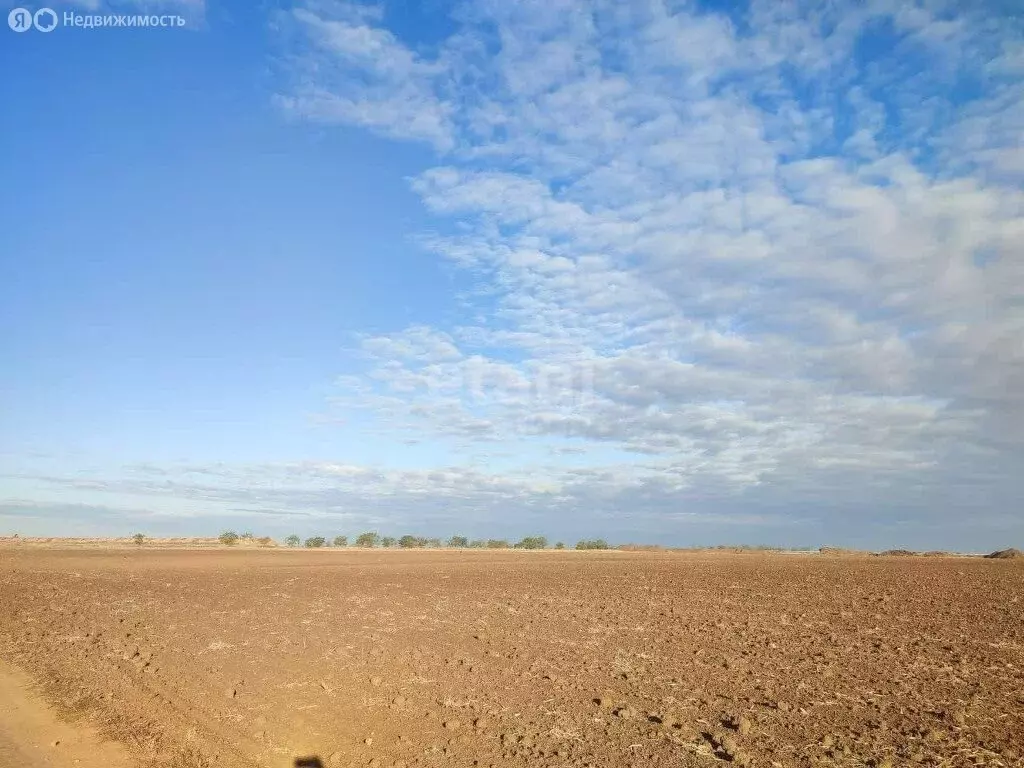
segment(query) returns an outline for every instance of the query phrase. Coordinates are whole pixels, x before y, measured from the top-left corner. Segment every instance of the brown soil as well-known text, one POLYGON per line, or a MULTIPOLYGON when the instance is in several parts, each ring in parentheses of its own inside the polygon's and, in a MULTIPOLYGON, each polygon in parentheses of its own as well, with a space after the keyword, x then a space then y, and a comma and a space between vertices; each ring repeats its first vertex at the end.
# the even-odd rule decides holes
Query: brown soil
POLYGON ((34 690, 30 679, 22 672, 0 660, 0 766, 12 768, 58 768, 62 766, 75 766, 79 768, 127 768, 135 763, 121 745, 105 740, 92 728, 63 721, 34 690))
POLYGON ((868 551, 824 546, 819 549, 820 554, 834 556, 862 556, 872 554, 868 551))
POLYGON ((902 549, 893 549, 880 552, 878 556, 887 557, 910 557, 917 556, 918 553, 910 550, 902 549))
POLYGON ((326 766, 711 766, 718 760, 757 766, 879 765, 1018 766, 1024 711, 1024 571, 1019 563, 972 558, 894 558, 653 553, 59 550, 0 548, 0 656, 24 669, 65 713, 77 713, 126 744, 141 763, 174 767, 291 766, 300 756, 318 756, 326 766))

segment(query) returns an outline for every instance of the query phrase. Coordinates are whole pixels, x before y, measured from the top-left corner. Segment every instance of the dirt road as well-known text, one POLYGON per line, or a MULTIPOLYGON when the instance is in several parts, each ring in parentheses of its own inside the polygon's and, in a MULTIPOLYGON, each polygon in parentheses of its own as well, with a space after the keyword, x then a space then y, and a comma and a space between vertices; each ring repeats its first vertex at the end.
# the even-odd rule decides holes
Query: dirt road
POLYGON ((328 766, 710 766, 719 761, 761 766, 876 765, 1017 766, 1024 721, 1024 569, 1020 563, 958 558, 884 558, 642 553, 414 552, 87 552, 8 549, 0 553, 0 655, 37 679, 46 698, 119 739, 140 763, 167 766, 291 766, 299 755, 316 755, 328 766))
POLYGON ((122 745, 104 739, 86 723, 73 724, 64 720, 34 691, 30 678, 19 670, 0 660, 0 766, 7 768, 59 768, 63 766, 76 766, 80 768, 131 768, 136 765, 122 745))

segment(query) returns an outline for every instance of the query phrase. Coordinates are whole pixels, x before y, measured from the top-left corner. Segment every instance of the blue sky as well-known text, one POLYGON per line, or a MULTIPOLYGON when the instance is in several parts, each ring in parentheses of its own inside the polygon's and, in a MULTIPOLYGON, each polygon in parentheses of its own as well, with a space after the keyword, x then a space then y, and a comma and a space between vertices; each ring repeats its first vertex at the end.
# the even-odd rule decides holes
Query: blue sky
POLYGON ((1024 30, 1010 3, 882 2, 629 2, 224 3, 97 1, 52 7, 81 14, 180 13, 186 27, 0 32, 4 203, 0 207, 0 532, 28 534, 211 534, 228 527, 277 535, 360 532, 609 538, 618 541, 991 549, 1024 540, 1024 30))

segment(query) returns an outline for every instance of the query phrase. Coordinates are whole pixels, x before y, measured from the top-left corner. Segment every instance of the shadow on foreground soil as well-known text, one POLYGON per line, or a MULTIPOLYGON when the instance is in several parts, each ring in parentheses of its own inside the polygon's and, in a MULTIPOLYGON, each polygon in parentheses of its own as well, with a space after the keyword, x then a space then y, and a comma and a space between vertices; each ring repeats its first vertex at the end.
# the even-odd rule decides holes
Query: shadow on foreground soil
POLYGON ((322 762, 318 756, 309 756, 307 757, 300 757, 295 759, 294 764, 294 768, 324 768, 322 762))

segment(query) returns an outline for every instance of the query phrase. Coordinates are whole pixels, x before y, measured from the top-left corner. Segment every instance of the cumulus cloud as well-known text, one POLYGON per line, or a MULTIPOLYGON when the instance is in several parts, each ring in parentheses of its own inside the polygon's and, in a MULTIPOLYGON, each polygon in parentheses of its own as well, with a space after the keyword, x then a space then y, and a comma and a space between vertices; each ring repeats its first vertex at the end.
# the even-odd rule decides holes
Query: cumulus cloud
POLYGON ((442 445, 467 463, 409 470, 326 464, 237 469, 211 486, 192 479, 135 480, 137 493, 197 495, 230 504, 266 503, 269 507, 380 515, 550 519, 638 521, 632 530, 705 521, 816 521, 832 515, 881 522, 899 517, 935 525, 999 519, 1003 530, 1024 531, 1024 522, 1006 507, 1024 495, 1024 191, 1024 74, 1020 19, 999 19, 956 3, 751 1, 740 12, 653 0, 625 4, 603 0, 476 0, 460 5, 449 38, 426 45, 389 28, 379 7, 341 2, 300 4, 275 22, 286 52, 279 105, 296 118, 362 127, 393 140, 419 142, 435 151, 436 162, 409 181, 439 225, 417 241, 428 252, 447 261, 473 285, 458 323, 359 337, 363 367, 341 375, 326 418, 370 424, 367 433, 404 444, 442 445), (252 486, 261 473, 283 485, 252 486))
POLYGON ((278 18, 277 24, 282 33, 308 42, 311 47, 308 54, 303 47, 290 49, 285 63, 293 86, 277 97, 280 108, 297 117, 327 123, 360 125, 393 137, 424 140, 442 149, 451 145, 450 105, 434 94, 447 72, 442 64, 426 60, 404 46, 391 32, 379 26, 380 14, 371 7, 352 4, 336 4, 294 9, 278 18))
MULTIPOLYGON (((563 2, 472 3, 459 16, 464 25, 427 64, 381 27, 374 28, 398 62, 396 94, 415 91, 408 103, 445 116, 442 135, 415 135, 399 125, 373 126, 388 135, 428 140, 444 152, 411 183, 431 212, 459 223, 458 234, 423 237, 423 246, 477 279, 477 304, 461 326, 417 329, 363 340, 370 366, 363 377, 341 379, 335 409, 374 411, 384 431, 472 443, 500 440, 527 452, 532 440, 549 439, 552 457, 616 450, 622 457, 657 457, 659 465, 624 461, 602 479, 624 494, 638 482, 679 492, 707 486, 745 495, 751 505, 790 497, 830 504, 838 488, 870 504, 929 496, 935 517, 977 513, 981 505, 1024 492, 1011 468, 1024 460, 1024 197, 1021 186, 1024 89, 1019 19, 995 20, 953 4, 752 2, 743 14, 652 0, 631 4, 563 2)), ((326 67, 355 65, 351 57, 312 35, 305 54, 326 67)), ((366 105, 378 102, 373 86, 346 94, 366 105)))

